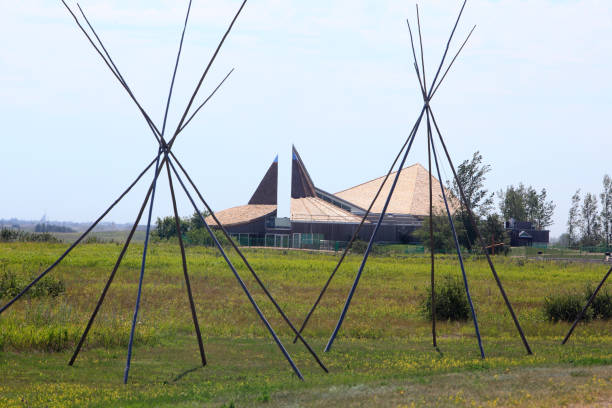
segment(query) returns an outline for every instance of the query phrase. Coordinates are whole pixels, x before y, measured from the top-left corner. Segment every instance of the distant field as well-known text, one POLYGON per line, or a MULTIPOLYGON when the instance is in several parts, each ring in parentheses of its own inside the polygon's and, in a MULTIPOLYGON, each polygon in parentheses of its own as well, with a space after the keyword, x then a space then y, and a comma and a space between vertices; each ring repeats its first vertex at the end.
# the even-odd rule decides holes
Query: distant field
MULTIPOLYGON (((340 311, 361 258, 353 254, 343 266, 305 334, 332 372, 325 375, 300 345, 291 344, 292 335, 234 254, 230 257, 307 379, 299 382, 261 324, 222 258, 209 248, 190 247, 186 253, 209 366, 198 367, 198 355, 177 246, 165 243, 151 245, 129 386, 122 386, 123 366, 136 293, 142 245, 136 243, 127 256, 75 367, 66 365, 122 246, 111 243, 79 246, 52 275, 65 283, 66 292, 57 298, 22 299, 0 317, 0 406, 230 407, 275 406, 313 407, 508 406, 609 406, 612 400, 612 321, 580 324, 567 347, 558 345, 569 325, 548 323, 540 310, 547 295, 572 290, 582 291, 587 283, 597 283, 607 269, 602 265, 495 257, 495 262, 535 354, 527 357, 484 260, 468 258, 466 264, 488 359, 480 360, 472 323, 438 322, 441 354, 431 348, 430 326, 420 310, 429 282, 429 263, 425 255, 371 257, 341 332, 330 354, 322 351, 340 311)), ((316 254, 303 251, 246 250, 249 260, 295 324, 300 323, 338 258, 333 254, 316 254)), ((51 264, 67 244, 0 243, 0 274, 10 271, 26 277, 51 264)), ((459 272, 456 260, 451 255, 438 257, 438 277, 459 272)))
MULTIPOLYGON (((130 231, 125 231, 95 231, 89 234, 88 237, 91 236, 96 237, 104 241, 125 242, 126 239, 130 231)), ((61 240, 67 243, 71 243, 75 241, 83 232, 75 232, 73 233, 51 233, 56 237, 61 240)), ((145 231, 136 231, 132 240, 134 242, 144 242, 145 236, 145 231)))
POLYGON ((525 247, 513 247, 510 254, 512 256, 537 257, 545 259, 559 259, 592 260, 596 260, 603 261, 605 254, 603 253, 591 252, 587 252, 583 250, 564 248, 553 248, 555 247, 547 248, 525 247))

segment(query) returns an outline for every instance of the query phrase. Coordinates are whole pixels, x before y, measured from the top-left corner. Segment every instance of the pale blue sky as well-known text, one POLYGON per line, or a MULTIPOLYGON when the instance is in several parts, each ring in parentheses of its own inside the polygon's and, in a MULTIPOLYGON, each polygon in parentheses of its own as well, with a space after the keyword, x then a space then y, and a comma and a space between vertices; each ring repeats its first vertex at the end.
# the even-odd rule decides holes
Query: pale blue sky
MULTIPOLYGON (((415 21, 414 1, 380 0, 303 1, 249 0, 197 100, 201 100, 233 66, 237 70, 205 109, 178 139, 174 148, 215 210, 246 203, 275 155, 280 154, 280 213, 288 214, 290 146, 295 143, 317 185, 332 193, 384 174, 422 105, 414 73, 405 17, 415 21)), ((470 0, 450 51, 456 49, 474 23, 476 32, 432 103, 455 161, 466 159, 478 148, 493 167, 487 186, 494 191, 519 182, 547 188, 557 207, 553 236, 564 231, 569 200, 576 188, 599 193, 603 174, 610 173, 611 139, 612 1, 470 0)), ((0 218, 38 219, 45 213, 53 220, 93 221, 156 154, 156 142, 134 106, 80 33, 59 1, 0 2, 0 108, 2 125, 0 218)), ((161 128, 162 116, 187 1, 103 1, 83 0, 82 4, 138 98, 161 128)), ((194 0, 168 126, 173 130, 204 67, 240 0, 194 0)), ((431 76, 438 63, 460 1, 421 1, 426 64, 431 76)), ((129 222, 137 212, 145 187, 144 182, 108 217, 108 221, 129 222)), ((156 201, 155 215, 171 214, 165 177, 156 201)), ((407 163, 426 162, 426 145, 421 134, 407 163)), ((180 199, 180 213, 192 213, 186 199, 180 199)))

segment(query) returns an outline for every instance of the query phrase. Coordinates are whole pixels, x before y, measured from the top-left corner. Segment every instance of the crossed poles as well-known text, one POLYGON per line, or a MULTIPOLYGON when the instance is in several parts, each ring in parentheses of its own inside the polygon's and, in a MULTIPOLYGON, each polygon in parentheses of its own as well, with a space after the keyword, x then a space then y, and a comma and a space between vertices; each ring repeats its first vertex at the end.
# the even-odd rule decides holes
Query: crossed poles
MULTIPOLYGON (((417 5, 417 18, 420 49, 421 68, 419 70, 410 23, 408 22, 414 61, 414 66, 423 98, 423 107, 409 135, 397 155, 345 250, 300 327, 300 333, 304 330, 355 240, 398 161, 402 157, 381 213, 372 233, 366 250, 339 318, 325 348, 326 352, 330 350, 345 318, 372 248, 378 231, 382 223, 403 168, 424 116, 426 116, 428 145, 429 171, 431 176, 431 157, 433 155, 438 176, 441 181, 438 158, 434 147, 433 130, 435 129, 460 191, 460 199, 467 211, 469 219, 475 231, 498 287, 528 354, 532 352, 518 320, 501 282, 482 238, 474 215, 471 209, 471 205, 464 192, 431 107, 431 101, 457 58, 473 32, 475 25, 438 81, 444 63, 453 37, 467 1, 464 1, 451 33, 441 60, 433 80, 428 88, 426 78, 419 11, 417 5)), ((476 315, 470 293, 462 255, 459 245, 453 220, 444 189, 441 183, 442 195, 450 224, 474 324, 481 357, 485 357, 476 315)), ((432 328, 433 346, 437 348, 435 310, 435 260, 433 244, 433 225, 431 221, 433 216, 433 197, 431 177, 429 181, 430 219, 431 286, 432 296, 432 328)), ((299 338, 295 337, 294 342, 299 338)))
POLYGON ((131 327, 126 364, 124 374, 124 383, 128 382, 135 330, 139 309, 145 270, 155 192, 159 175, 165 165, 170 190, 182 262, 183 272, 202 365, 206 366, 206 358, 190 282, 175 195, 173 177, 178 181, 213 241, 267 330, 299 379, 303 380, 303 376, 259 307, 205 219, 177 168, 181 171, 187 181, 260 287, 286 323, 300 340, 321 368, 327 373, 328 370, 313 349, 294 326, 254 270, 242 252, 230 236, 208 204, 183 166, 173 152, 172 148, 177 137, 218 90, 233 71, 232 69, 205 100, 188 116, 200 88, 220 50, 247 1, 243 1, 218 45, 203 73, 171 138, 166 142, 166 128, 168 112, 192 3, 190 0, 186 15, 165 109, 162 130, 160 131, 140 104, 120 72, 97 33, 78 4, 80 14, 93 34, 94 40, 65 1, 61 0, 82 32, 108 68, 136 105, 159 144, 157 155, 145 168, 130 185, 74 243, 51 265, 30 283, 16 296, 0 309, 0 315, 11 306, 63 260, 131 190, 155 164, 154 176, 135 220, 91 316, 68 364, 73 365, 84 343, 123 259, 147 205, 149 203, 145 241, 143 250, 138 289, 131 327))

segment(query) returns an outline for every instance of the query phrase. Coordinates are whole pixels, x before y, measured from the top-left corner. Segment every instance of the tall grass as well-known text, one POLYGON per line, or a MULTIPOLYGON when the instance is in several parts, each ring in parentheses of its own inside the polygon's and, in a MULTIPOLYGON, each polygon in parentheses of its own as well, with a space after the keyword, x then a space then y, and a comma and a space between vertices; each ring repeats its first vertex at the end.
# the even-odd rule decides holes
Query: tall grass
MULTIPOLYGON (((20 300, 0 317, 0 341, 4 349, 27 350, 58 350, 72 347, 82 332, 121 249, 118 243, 94 243, 78 247, 47 277, 62 283, 65 289, 57 298, 49 294, 20 300)), ((390 338, 423 339, 430 335, 430 324, 422 312, 422 305, 427 299, 430 268, 428 256, 399 254, 373 257, 369 260, 340 334, 344 338, 390 338)), ((187 248, 188 268, 203 336, 222 338, 268 338, 269 334, 261 323, 223 258, 214 249, 192 246, 187 248)), ((602 273, 600 265, 516 260, 505 257, 495 257, 496 266, 509 297, 529 338, 551 338, 560 336, 563 329, 549 322, 541 311, 550 286, 576 291, 601 278, 602 273)), ((144 283, 140 317, 136 333, 142 343, 155 344, 172 338, 178 333, 193 333, 178 245, 172 242, 151 243, 144 283)), ((260 249, 246 249, 246 257, 296 326, 303 319, 338 260, 338 254, 260 249)), ((127 341, 136 295, 143 244, 135 244, 129 249, 90 334, 88 347, 122 347, 127 341)), ((517 334, 485 260, 475 255, 466 259, 466 268, 483 338, 510 338, 517 334)), ((354 254, 347 257, 305 332, 307 338, 326 339, 333 328, 361 261, 361 255, 354 254)), ((47 243, 9 242, 0 245, 0 265, 15 275, 20 287, 31 278, 31 273, 49 265, 65 250, 65 244, 47 243)), ((237 255, 228 250, 231 260, 266 316, 280 335, 290 337, 291 332, 265 296, 237 255)), ((436 260, 437 277, 460 277, 460 270, 455 255, 437 255, 436 260)), ((440 321, 439 330, 442 335, 463 337, 472 335, 472 326, 467 322, 440 321)), ((595 321, 577 335, 610 336, 609 329, 603 322, 595 321)))

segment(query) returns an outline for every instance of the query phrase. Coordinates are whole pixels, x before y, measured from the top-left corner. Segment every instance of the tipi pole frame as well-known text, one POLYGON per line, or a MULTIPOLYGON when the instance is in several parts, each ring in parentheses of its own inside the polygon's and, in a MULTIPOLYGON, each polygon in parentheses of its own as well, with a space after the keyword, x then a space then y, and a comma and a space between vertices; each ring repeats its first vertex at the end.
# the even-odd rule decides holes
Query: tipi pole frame
POLYGON ((417 134, 418 129, 427 107, 424 106, 419 116, 409 144, 400 164, 379 218, 370 239, 360 266, 352 286, 347 297, 346 301, 337 323, 331 335, 325 348, 325 352, 329 352, 347 314, 353 296, 355 292, 373 245, 374 240, 383 220, 403 167, 405 163, 417 134))
MULTIPOLYGON (((384 185, 392 172, 404 149, 411 137, 408 137, 395 159, 377 192, 368 209, 362 218, 359 225, 353 234, 348 244, 335 267, 330 276, 324 285, 317 299, 309 311, 300 328, 299 332, 302 333, 319 304, 336 273, 342 264, 352 245, 357 238, 360 231, 367 218, 370 214, 374 204, 378 198, 384 185)), ((431 101, 436 91, 441 85, 455 60, 457 59, 470 37, 476 26, 473 27, 471 31, 454 57, 451 63, 438 83, 435 90, 428 99, 431 101)), ((426 94, 423 88, 419 69, 417 64, 413 38, 409 20, 406 20, 408 25, 411 41, 414 60, 414 65, 424 99, 426 94)), ((297 336, 293 341, 295 343, 297 340, 297 336)))
MULTIPOLYGON (((441 192, 445 206, 446 211, 451 228, 458 258, 460 265, 464 286, 469 304, 472 317, 477 338, 478 345, 482 359, 485 359, 485 352, 483 346, 476 313, 471 295, 470 293, 468 281, 463 259, 453 219, 450 210, 444 188, 440 181, 441 192)), ((442 180, 439 164, 432 134, 430 120, 428 111, 428 143, 432 151, 439 180, 442 180)), ((436 309, 432 309, 433 312, 436 309)))
POLYGON ((230 260, 222 246, 219 242, 197 206, 191 195, 180 176, 170 161, 173 172, 180 184, 211 238, 237 280, 256 312, 271 335, 279 348, 291 366, 293 370, 300 380, 304 379, 300 371, 295 364, 282 343, 252 296, 247 287, 230 260))
POLYGON ((457 174, 451 158, 434 115, 431 109, 429 109, 432 122, 435 128, 454 177, 458 186, 461 198, 468 213, 468 216, 476 234, 478 241, 479 241, 497 285, 508 309, 528 355, 533 354, 529 344, 503 286, 483 240, 472 210, 471 205, 467 199, 460 181, 457 174))
MULTIPOLYGON (((423 110, 428 113, 435 127, 456 180, 459 186, 461 196, 477 235, 482 245, 482 239, 472 211, 460 184, 453 164, 430 106, 431 99, 445 78, 457 58, 474 31, 475 25, 471 30, 448 67, 437 84, 436 82, 447 55, 449 46, 467 1, 464 0, 461 10, 449 38, 448 43, 437 71, 428 92, 425 81, 425 71, 422 79, 419 71, 410 24, 407 19, 410 34, 415 68, 424 100, 423 110)), ((347 299, 339 320, 324 351, 329 351, 345 317, 364 265, 377 231, 384 216, 384 210, 371 237, 363 260, 347 299)), ((483 243, 483 250, 486 256, 497 285, 516 326, 528 354, 532 354, 530 347, 497 273, 490 257, 483 243)), ((420 18, 417 5, 417 21, 419 25, 419 39, 421 55, 421 63, 423 71, 425 66, 423 54, 422 39, 420 31, 420 18)), ((478 327, 476 328, 482 357, 484 353, 481 345, 478 327)), ((431 124, 428 133, 428 139, 433 143, 431 124)), ((393 187, 387 199, 388 202, 392 197, 393 187)), ((447 201, 445 200, 447 211, 450 217, 447 201)), ((475 325, 477 319, 474 317, 475 325)), ((453 227, 455 237, 456 232, 453 227)), ((398 176, 401 171, 402 163, 398 176)))
MULTIPOLYGON (((130 338, 130 345, 128 349, 128 358, 123 382, 127 382, 129 372, 131 349, 139 306, 139 299, 141 294, 152 214, 153 200, 152 195, 155 191, 157 178, 162 168, 166 164, 173 201, 173 207, 175 211, 175 221, 179 221, 169 165, 169 155, 176 138, 185 128, 200 110, 218 90, 231 74, 234 69, 230 71, 213 91, 186 120, 190 110, 201 86, 219 52, 247 1, 243 1, 218 45, 212 57, 208 63, 192 95, 172 137, 167 144, 164 139, 165 125, 185 32, 191 6, 191 0, 188 8, 166 107, 164 115, 164 131, 160 132, 133 94, 98 35, 79 5, 80 12, 102 48, 103 53, 98 47, 69 6, 62 0, 62 2, 80 29, 111 72, 127 92, 142 114, 159 144, 158 154, 132 184, 102 215, 98 220, 73 243, 59 259, 30 284, 16 297, 1 309, 0 313, 7 309, 67 256, 71 251, 104 217, 132 188, 151 167, 156 162, 156 169, 154 178, 142 204, 138 215, 121 251, 83 334, 68 365, 73 365, 83 345, 116 274, 118 269, 131 241, 148 202, 151 196, 151 204, 147 226, 147 233, 139 283, 139 288, 130 338), (162 152, 163 158, 160 163, 162 152)), ((303 381, 303 376, 293 361, 259 308, 221 246, 202 216, 178 174, 178 178, 220 252, 223 256, 268 330, 290 364, 296 375, 303 381)), ((202 359, 205 365, 203 349, 192 296, 186 268, 186 258, 184 252, 184 245, 180 242, 185 277, 187 282, 189 298, 198 337, 202 359)), ((271 299, 286 320, 288 320, 276 302, 271 299)), ((320 365, 327 371, 323 364, 317 359, 320 365)), ((312 350, 302 338, 307 347, 312 350)), ((296 331, 289 321, 291 327, 296 331)))
POLYGON ((37 283, 63 261, 64 258, 89 234, 106 216, 133 188, 155 163, 159 155, 152 160, 149 164, 137 177, 132 183, 88 228, 88 229, 81 234, 58 259, 28 284, 23 290, 0 309, 0 315, 25 294, 37 283))
MULTIPOLYGON (((195 184, 178 159, 177 159, 171 151, 172 161, 176 163, 194 190, 199 199, 200 199, 213 219, 217 224, 224 235, 230 244, 240 257, 244 264, 247 268, 260 287, 286 323, 294 333, 297 339, 301 341, 322 369, 328 374, 329 371, 314 350, 295 327, 291 321, 284 312, 248 261, 242 250, 238 247, 225 228, 219 220, 212 209, 204 198, 195 184)), ((171 161, 170 165, 177 176, 176 169, 171 161)))
POLYGON ((568 332, 564 338, 561 344, 565 345, 571 336, 574 330, 578 324, 584 317, 585 313, 596 297, 598 293, 605 283, 608 278, 612 272, 612 266, 610 268, 601 281, 593 293, 588 300, 586 304, 577 317, 570 328, 568 332))

